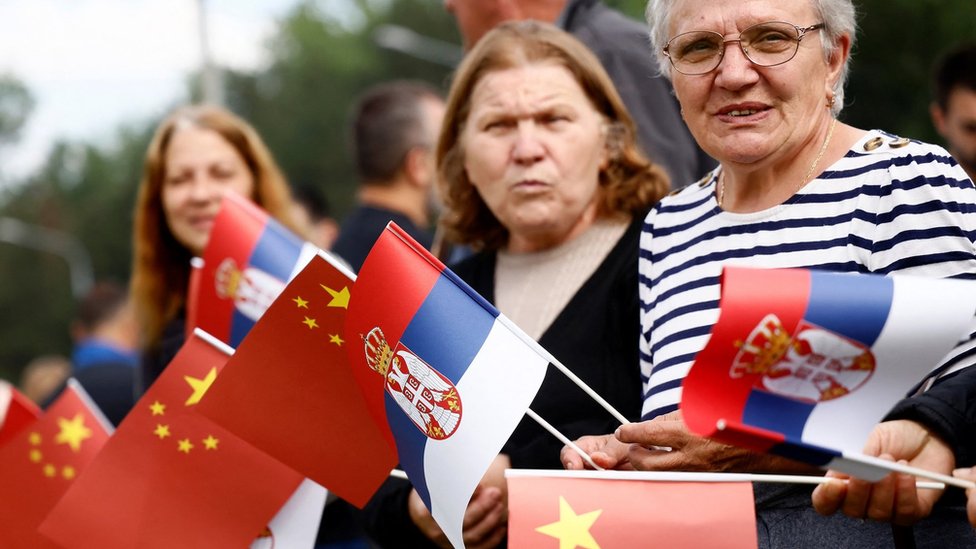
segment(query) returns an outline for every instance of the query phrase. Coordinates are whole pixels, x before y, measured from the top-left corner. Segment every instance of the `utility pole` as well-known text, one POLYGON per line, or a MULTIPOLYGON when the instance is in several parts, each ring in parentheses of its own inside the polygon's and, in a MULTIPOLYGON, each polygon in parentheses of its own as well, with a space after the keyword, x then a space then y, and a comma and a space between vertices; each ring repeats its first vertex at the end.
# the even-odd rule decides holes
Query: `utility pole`
POLYGON ((198 12, 198 25, 202 64, 201 68, 202 102, 210 104, 223 105, 223 89, 221 79, 220 69, 213 63, 210 49, 206 0, 197 0, 198 12))

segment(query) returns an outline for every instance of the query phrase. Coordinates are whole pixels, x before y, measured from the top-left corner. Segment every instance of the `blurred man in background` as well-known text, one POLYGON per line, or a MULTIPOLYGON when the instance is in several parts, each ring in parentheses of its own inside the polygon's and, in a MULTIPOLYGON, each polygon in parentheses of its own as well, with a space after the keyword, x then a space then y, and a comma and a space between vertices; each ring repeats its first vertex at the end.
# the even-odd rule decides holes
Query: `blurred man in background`
POLYGON ((935 127, 945 140, 952 155, 962 166, 971 179, 976 180, 976 42, 959 47, 945 55, 937 66, 934 75, 934 85, 935 99, 931 106, 930 111, 935 127))
POLYGON ((429 249, 432 243, 432 235, 429 229, 433 198, 433 187, 436 176, 434 152, 444 111, 443 100, 436 89, 426 84, 412 81, 392 81, 370 88, 359 99, 353 112, 351 123, 351 138, 354 162, 361 181, 357 198, 358 206, 344 221, 332 250, 358 271, 370 249, 389 221, 396 223, 422 245, 429 249))

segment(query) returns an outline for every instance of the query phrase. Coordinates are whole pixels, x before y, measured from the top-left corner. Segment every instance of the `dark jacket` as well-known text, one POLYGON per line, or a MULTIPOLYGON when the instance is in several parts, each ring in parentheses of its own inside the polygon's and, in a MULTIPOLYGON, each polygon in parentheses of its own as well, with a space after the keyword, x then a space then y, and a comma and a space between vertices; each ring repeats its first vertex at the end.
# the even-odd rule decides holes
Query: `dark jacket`
POLYGON ((560 20, 560 26, 572 34, 592 50, 605 68, 637 126, 639 143, 650 159, 664 167, 670 176, 672 188, 679 188, 696 181, 718 164, 700 149, 680 115, 680 108, 669 81, 658 73, 649 39, 649 29, 643 24, 627 17, 597 0, 569 0, 560 20))

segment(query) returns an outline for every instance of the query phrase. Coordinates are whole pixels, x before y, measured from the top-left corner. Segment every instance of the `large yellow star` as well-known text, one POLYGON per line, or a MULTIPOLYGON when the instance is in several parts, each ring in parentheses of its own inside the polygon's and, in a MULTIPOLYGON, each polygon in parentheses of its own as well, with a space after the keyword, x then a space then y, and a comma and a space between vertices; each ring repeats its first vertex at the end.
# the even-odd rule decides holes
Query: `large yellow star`
POLYGON ((199 403, 202 398, 217 377, 216 367, 212 367, 205 377, 202 379, 194 378, 190 376, 184 376, 185 381, 189 384, 193 391, 192 393, 185 403, 186 406, 190 406, 199 403))
POLYGON ((92 431, 84 425, 84 414, 78 413, 70 420, 62 417, 57 420, 60 431, 55 437, 55 443, 62 444, 67 444, 75 452, 80 451, 81 445, 84 440, 92 436, 92 431))
POLYGON ((564 498, 560 495, 560 517, 559 521, 542 526, 535 530, 541 533, 559 539, 560 549, 574 549, 579 546, 585 549, 601 549, 589 531, 589 530, 602 512, 602 509, 579 515, 573 510, 564 498))
POLYGON ((327 307, 335 307, 348 308, 348 304, 350 297, 350 293, 347 286, 340 291, 336 291, 322 284, 319 285, 333 297, 327 307))
POLYGON ((330 341, 331 343, 335 343, 337 346, 341 346, 344 342, 338 334, 330 334, 330 341))
POLYGON ((303 299, 299 296, 296 296, 293 300, 296 304, 298 308, 302 308, 307 309, 308 307, 308 301, 303 299))

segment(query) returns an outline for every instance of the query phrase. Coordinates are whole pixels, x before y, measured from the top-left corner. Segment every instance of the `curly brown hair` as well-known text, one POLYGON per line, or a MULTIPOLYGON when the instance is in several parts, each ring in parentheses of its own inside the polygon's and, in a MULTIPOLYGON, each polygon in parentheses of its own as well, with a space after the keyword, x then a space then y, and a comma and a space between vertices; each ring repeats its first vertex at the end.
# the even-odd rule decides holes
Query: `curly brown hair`
POLYGON ((214 106, 192 106, 176 109, 159 125, 147 150, 142 179, 134 209, 132 277, 130 281, 130 294, 143 329, 144 345, 149 348, 158 345, 164 326, 178 315, 185 304, 192 253, 177 241, 166 223, 162 202, 162 189, 165 178, 165 161, 171 139, 177 128, 187 124, 217 132, 242 156, 255 181, 253 201, 290 229, 296 230, 297 226, 290 214, 291 198, 287 181, 263 141, 248 123, 225 109, 214 106))
POLYGON ((451 87, 437 150, 438 186, 446 208, 441 221, 447 239, 479 249, 498 250, 508 243, 509 232, 491 212, 467 176, 464 167, 464 152, 460 137, 464 131, 471 108, 470 102, 474 88, 485 75, 497 71, 543 63, 562 66, 569 70, 593 105, 607 120, 608 164, 601 172, 598 211, 599 217, 629 217, 644 212, 669 190, 669 180, 664 170, 647 159, 637 146, 635 125, 607 73, 592 52, 574 37, 550 24, 533 21, 513 21, 502 24, 485 35, 465 57, 457 71, 451 87))

